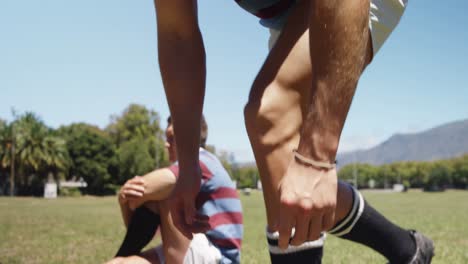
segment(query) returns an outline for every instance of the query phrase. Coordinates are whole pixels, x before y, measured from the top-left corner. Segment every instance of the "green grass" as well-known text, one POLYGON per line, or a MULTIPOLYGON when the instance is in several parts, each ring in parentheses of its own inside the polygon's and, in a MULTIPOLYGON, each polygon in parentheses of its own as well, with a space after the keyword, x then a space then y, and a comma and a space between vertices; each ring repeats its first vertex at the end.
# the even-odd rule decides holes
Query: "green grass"
MULTIPOLYGON (((115 197, 98 198, 90 197, 80 198, 61 198, 54 200, 31 198, 0 198, 0 264, 20 263, 102 263, 114 254, 124 235, 124 230, 115 197)), ((405 194, 391 193, 363 192, 367 200, 394 222, 408 228, 416 228, 434 239, 436 246, 436 256, 433 263, 468 263, 468 191, 449 191, 442 193, 425 193, 413 191, 405 194)), ((264 238, 265 222, 262 194, 254 191, 251 196, 242 196, 245 218, 245 232, 242 257, 243 263, 269 263, 266 242, 264 238)), ((384 258, 362 246, 328 236, 326 244, 324 263, 385 263, 384 258)))

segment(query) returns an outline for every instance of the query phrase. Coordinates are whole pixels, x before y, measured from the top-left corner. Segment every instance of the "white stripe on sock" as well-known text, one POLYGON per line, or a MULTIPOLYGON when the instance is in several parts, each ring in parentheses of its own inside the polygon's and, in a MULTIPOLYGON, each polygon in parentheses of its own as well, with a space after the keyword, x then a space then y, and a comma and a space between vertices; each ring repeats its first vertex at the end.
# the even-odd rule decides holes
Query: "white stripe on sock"
MULTIPOLYGON (((308 250, 308 249, 319 248, 323 247, 326 236, 326 234, 322 233, 320 238, 316 240, 306 242, 298 246, 295 246, 289 245, 287 249, 284 250, 279 248, 280 247, 276 246, 269 245, 269 249, 270 253, 279 255, 288 254, 296 252, 308 250)), ((270 238, 273 239, 275 238, 270 238)))
POLYGON ((350 187, 353 192, 354 202, 353 201, 353 206, 350 213, 348 215, 340 224, 331 230, 328 231, 328 233, 335 235, 333 233, 339 230, 353 220, 352 218, 359 206, 358 193, 353 187, 350 187))
POLYGON ((364 200, 361 194, 356 190, 355 191, 355 195, 356 193, 359 198, 359 208, 358 212, 356 216, 353 220, 352 224, 347 228, 341 232, 332 235, 338 236, 341 236, 346 234, 350 232, 354 226, 361 216, 364 209, 364 200))

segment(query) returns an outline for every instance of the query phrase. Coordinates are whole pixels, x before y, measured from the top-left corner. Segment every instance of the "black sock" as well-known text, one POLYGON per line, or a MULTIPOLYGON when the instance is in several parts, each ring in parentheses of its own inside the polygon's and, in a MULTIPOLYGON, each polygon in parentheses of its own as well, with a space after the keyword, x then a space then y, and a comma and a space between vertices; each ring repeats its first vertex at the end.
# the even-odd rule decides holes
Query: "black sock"
POLYGON ((278 238, 279 236, 278 232, 273 233, 267 232, 267 238, 269 246, 270 259, 272 264, 282 264, 286 263, 291 264, 299 264, 303 263, 312 264, 321 264, 322 257, 323 253, 323 245, 325 237, 325 234, 321 234, 320 239, 314 241, 306 242, 301 245, 297 246, 290 246, 285 250, 281 250, 278 246, 278 238))
POLYGON ((392 223, 379 213, 366 202, 358 191, 353 188, 353 207, 346 217, 332 228, 329 233, 345 239, 363 244, 375 250, 384 256, 392 263, 408 263, 414 255, 416 251, 416 247, 415 242, 409 231, 403 229, 392 223))
POLYGON ((157 229, 160 223, 160 217, 144 206, 141 206, 135 210, 128 226, 126 234, 124 240, 117 253, 116 256, 125 257, 139 254, 144 247, 151 241, 154 236, 157 229))

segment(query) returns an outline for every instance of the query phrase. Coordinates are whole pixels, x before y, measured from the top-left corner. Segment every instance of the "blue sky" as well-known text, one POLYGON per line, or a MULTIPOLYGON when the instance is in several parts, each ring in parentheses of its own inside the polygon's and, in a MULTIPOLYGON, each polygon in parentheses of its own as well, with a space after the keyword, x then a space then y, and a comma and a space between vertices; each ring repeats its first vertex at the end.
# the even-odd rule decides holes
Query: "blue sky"
MULTIPOLYGON (((0 118, 11 120, 11 109, 37 112, 51 128, 80 121, 104 127, 109 123, 110 114, 119 114, 129 103, 140 103, 158 111, 164 119, 168 113, 157 62, 155 18, 152 1, 94 0, 70 1, 54 0, 32 1, 2 1, 0 13, 0 118)), ((373 146, 395 133, 417 132, 446 122, 468 118, 468 2, 463 0, 432 1, 412 0, 398 28, 387 41, 361 79, 342 137, 340 152, 373 146)), ((204 110, 210 127, 209 143, 226 150, 233 151, 239 161, 253 160, 243 123, 242 108, 247 98, 250 86, 267 53, 268 32, 258 24, 258 20, 236 6, 233 0, 199 0, 200 23, 207 51, 207 93, 204 110)))

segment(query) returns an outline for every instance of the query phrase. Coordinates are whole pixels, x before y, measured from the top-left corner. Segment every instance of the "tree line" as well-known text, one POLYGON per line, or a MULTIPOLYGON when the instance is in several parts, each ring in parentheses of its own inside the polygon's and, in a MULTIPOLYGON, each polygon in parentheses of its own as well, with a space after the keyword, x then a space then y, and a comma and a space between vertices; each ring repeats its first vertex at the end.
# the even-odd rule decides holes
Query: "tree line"
POLYGON ((368 164, 350 164, 340 169, 339 174, 340 178, 352 181, 356 179, 359 188, 367 188, 371 187, 380 188, 389 188, 394 184, 399 183, 408 188, 423 188, 430 191, 442 190, 446 188, 468 189, 468 154, 460 157, 444 160, 420 162, 398 162, 379 166, 375 166, 368 164))
POLYGON ((160 117, 158 113, 141 105, 131 104, 121 114, 112 116, 110 123, 103 130, 96 126, 84 123, 78 123, 62 126, 57 129, 49 128, 40 117, 32 112, 28 112, 14 116, 14 121, 8 122, 0 119, 0 194, 7 195, 12 191, 17 195, 42 195, 45 182, 53 181, 84 181, 88 184, 84 192, 95 195, 112 194, 128 179, 136 175, 142 175, 158 167, 168 165, 168 158, 164 148, 164 135, 160 122, 160 117))
MULTIPOLYGON (((338 177, 355 185, 359 188, 392 188, 394 184, 402 184, 406 188, 422 188, 428 191, 435 191, 442 190, 446 188, 468 189, 468 155, 445 160, 421 162, 399 162, 377 166, 373 165, 356 163, 345 166, 338 171, 338 177)), ((243 188, 247 187, 251 188, 255 188, 259 179, 259 174, 257 168, 253 167, 241 167, 237 166, 231 153, 222 153, 221 158, 224 165, 237 182, 238 187, 243 188)))
MULTIPOLYGON (((157 112, 137 104, 130 104, 121 114, 111 116, 109 124, 103 129, 87 123, 75 123, 54 129, 48 126, 36 113, 28 112, 21 114, 14 114, 14 119, 10 122, 0 119, 0 195, 29 195, 42 196, 44 189, 44 184, 48 182, 75 181, 83 181, 87 183, 87 188, 61 188, 58 192, 62 195, 79 195, 83 193, 94 195, 107 195, 114 194, 126 180, 136 175, 142 175, 154 169, 170 165, 165 147, 164 130, 166 126, 157 112)), ((230 175, 240 188, 249 187, 255 187, 259 178, 256 167, 239 168, 232 153, 224 151, 217 151, 214 145, 207 145, 207 149, 218 156, 230 175)))
MULTIPOLYGON (((111 116, 110 122, 104 129, 85 123, 76 123, 62 126, 56 129, 48 127, 40 117, 32 112, 14 115, 14 119, 10 122, 0 119, 0 195, 6 195, 12 192, 16 195, 42 195, 45 183, 52 181, 86 181, 87 188, 73 191, 96 195, 114 194, 126 180, 136 175, 142 175, 154 169, 169 165, 167 154, 165 150, 164 131, 166 124, 161 124, 161 118, 157 112, 137 104, 130 104, 121 114, 111 116)), ((456 158, 430 162, 400 162, 378 166, 367 164, 350 164, 340 169, 338 174, 341 179, 352 181, 360 188, 389 188, 397 182, 408 188, 423 188, 430 190, 449 188, 468 189, 468 155, 456 158)), ((207 149, 217 155, 239 188, 256 188, 259 175, 257 168, 253 166, 243 167, 236 162, 233 154, 225 151, 217 152, 215 146, 208 144, 207 149)), ((63 189, 61 194, 66 194, 71 190, 63 189)))

